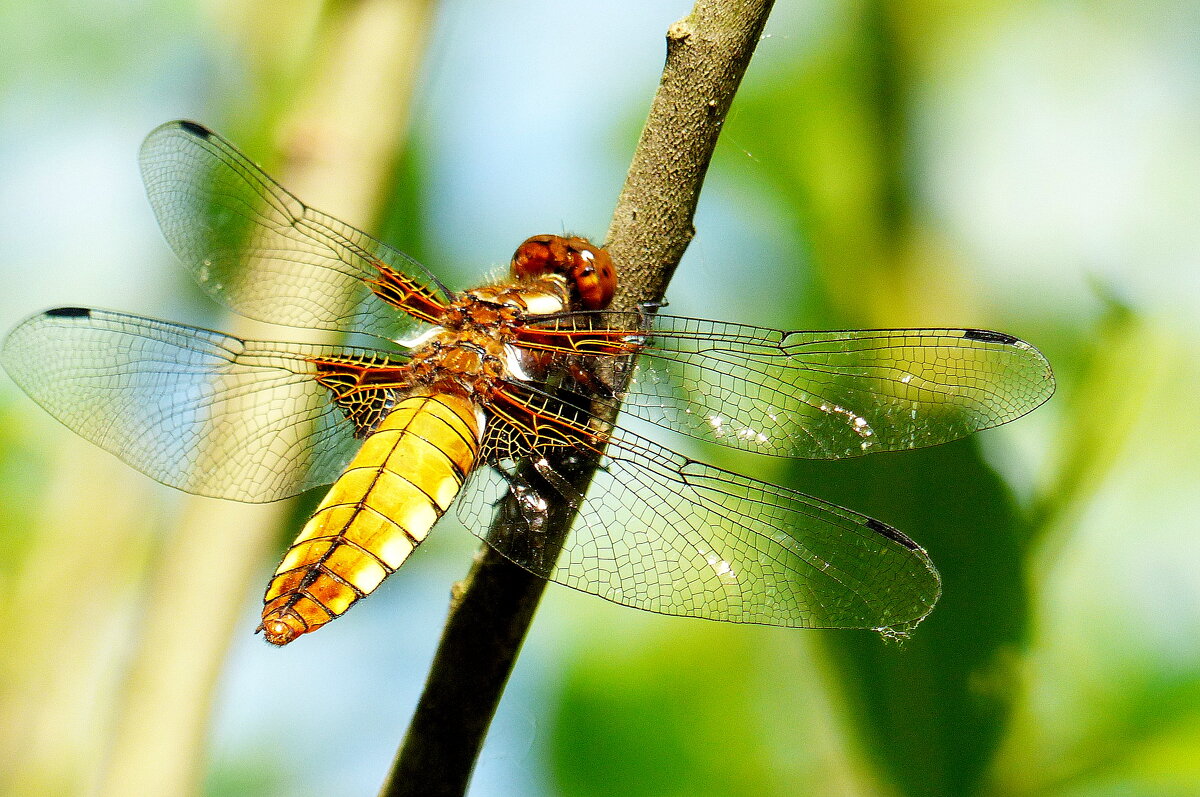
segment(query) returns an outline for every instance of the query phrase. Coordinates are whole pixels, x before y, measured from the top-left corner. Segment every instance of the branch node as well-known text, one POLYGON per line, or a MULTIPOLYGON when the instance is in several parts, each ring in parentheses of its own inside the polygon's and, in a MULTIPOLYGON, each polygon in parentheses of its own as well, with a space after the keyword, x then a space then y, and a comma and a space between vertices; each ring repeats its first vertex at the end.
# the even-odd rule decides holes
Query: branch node
POLYGON ((669 26, 667 33, 668 47, 681 44, 691 37, 693 29, 688 19, 684 19, 676 22, 669 26))

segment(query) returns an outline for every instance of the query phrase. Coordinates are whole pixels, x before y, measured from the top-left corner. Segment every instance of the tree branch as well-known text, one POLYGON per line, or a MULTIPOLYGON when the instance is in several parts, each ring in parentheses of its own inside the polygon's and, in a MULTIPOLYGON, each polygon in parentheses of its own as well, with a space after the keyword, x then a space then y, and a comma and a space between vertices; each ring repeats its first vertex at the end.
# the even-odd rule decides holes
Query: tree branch
MULTIPOLYGON (((669 27, 664 71, 611 223, 606 246, 618 267, 621 284, 613 307, 630 311, 643 303, 662 301, 668 282, 695 232, 692 223, 701 187, 724 120, 765 25, 774 0, 698 0, 689 16, 669 27)), ((488 545, 479 554, 453 605, 420 702, 381 794, 385 797, 464 795, 483 741, 547 581, 509 561, 488 545)), ((543 549, 559 552, 579 508, 561 500, 549 503, 551 515, 538 531, 543 549)), ((600 457, 573 458, 550 463, 578 495, 585 495, 600 457)), ((520 514, 512 507, 501 507, 492 534, 509 535, 504 525, 520 514)), ((527 464, 520 476, 536 484, 539 477, 527 464)))
POLYGON ((667 58, 662 77, 610 225, 606 246, 618 267, 622 283, 613 306, 617 309, 632 310, 642 303, 662 301, 669 280, 694 234, 693 219, 705 174, 729 108, 766 23, 774 0, 698 0, 690 15, 672 25, 667 31, 667 58))

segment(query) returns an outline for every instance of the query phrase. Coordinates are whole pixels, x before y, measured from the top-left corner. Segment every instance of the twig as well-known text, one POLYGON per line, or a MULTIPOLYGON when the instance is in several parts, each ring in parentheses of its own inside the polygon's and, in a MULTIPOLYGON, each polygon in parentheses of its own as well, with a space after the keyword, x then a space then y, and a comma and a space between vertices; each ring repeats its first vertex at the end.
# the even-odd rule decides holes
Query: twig
POLYGON ((632 310, 642 303, 660 301, 680 259, 694 235, 693 218, 707 168, 729 108, 766 23, 774 0, 698 0, 690 15, 672 25, 667 32, 667 62, 610 225, 606 246, 619 268, 622 283, 614 304, 615 309, 632 310))
MULTIPOLYGON (((622 284, 613 307, 630 311, 643 303, 662 301, 667 284, 694 233, 692 222, 700 190, 724 119, 766 23, 773 0, 698 0, 689 16, 669 27, 665 69, 612 220, 606 245, 618 267, 622 284)), ((464 795, 486 733, 545 586, 545 580, 515 565, 487 546, 480 553, 450 613, 425 689, 382 792, 383 797, 464 795)), ((559 551, 577 511, 561 501, 540 531, 546 536, 538 544, 559 551)), ((580 495, 585 494, 599 459, 550 463, 580 495)), ((508 536, 498 525, 520 513, 500 510, 492 533, 508 536)))

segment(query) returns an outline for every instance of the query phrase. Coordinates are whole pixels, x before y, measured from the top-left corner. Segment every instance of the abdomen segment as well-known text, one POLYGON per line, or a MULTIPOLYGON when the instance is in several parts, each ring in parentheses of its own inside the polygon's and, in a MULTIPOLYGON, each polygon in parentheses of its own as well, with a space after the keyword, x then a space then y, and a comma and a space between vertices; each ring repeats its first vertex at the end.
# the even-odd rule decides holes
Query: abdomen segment
POLYGON ((369 437, 296 538, 281 563, 267 591, 261 627, 268 641, 281 646, 343 614, 352 604, 375 589, 384 578, 400 566, 452 503, 478 456, 481 430, 474 406, 465 397, 449 394, 411 396, 399 402, 369 437))

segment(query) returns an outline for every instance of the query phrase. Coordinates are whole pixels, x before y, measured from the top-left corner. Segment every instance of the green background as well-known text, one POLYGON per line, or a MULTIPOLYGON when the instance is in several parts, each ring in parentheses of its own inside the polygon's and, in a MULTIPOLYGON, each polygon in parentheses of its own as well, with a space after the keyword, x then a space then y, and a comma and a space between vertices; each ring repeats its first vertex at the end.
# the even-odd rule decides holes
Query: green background
MULTIPOLYGON (((863 632, 800 632, 650 616, 551 586, 478 765, 472 795, 1200 795, 1200 466, 1197 457, 1200 381, 1200 4, 1193 2, 806 2, 780 3, 730 114, 697 215, 697 235, 669 291, 672 312, 789 328, 949 325, 999 329, 1035 343, 1054 365, 1060 388, 1048 406, 1004 428, 935 449, 842 462, 759 462, 706 449, 703 456, 881 518, 923 544, 945 578, 942 602, 902 646, 863 632)), ((162 243, 140 189, 135 157, 142 135, 167 118, 195 118, 223 131, 264 164, 276 157, 266 131, 303 89, 303 29, 354 3, 82 2, 6 2, 0 19, 0 328, 51 305, 95 305, 199 324, 221 323, 162 243)), ((688 3, 639 0, 494 3, 448 0, 439 6, 415 85, 411 129, 395 131, 398 159, 388 208, 374 230, 460 288, 488 276, 528 234, 569 230, 601 239, 661 66, 664 31, 688 3)), ((95 785, 120 727, 131 660, 148 645, 140 620, 182 499, 65 432, 0 375, 0 762, 0 794, 77 794, 95 785)), ((404 569, 344 620, 281 651, 253 636, 262 588, 296 525, 281 528, 246 584, 243 613, 213 694, 179 692, 178 703, 213 701, 193 782, 210 795, 370 794, 381 782, 430 662, 452 583, 467 571, 475 538, 447 521, 404 569)))

